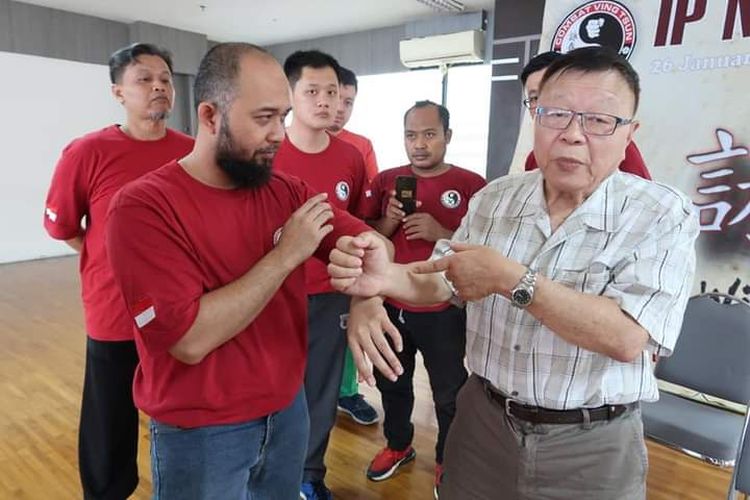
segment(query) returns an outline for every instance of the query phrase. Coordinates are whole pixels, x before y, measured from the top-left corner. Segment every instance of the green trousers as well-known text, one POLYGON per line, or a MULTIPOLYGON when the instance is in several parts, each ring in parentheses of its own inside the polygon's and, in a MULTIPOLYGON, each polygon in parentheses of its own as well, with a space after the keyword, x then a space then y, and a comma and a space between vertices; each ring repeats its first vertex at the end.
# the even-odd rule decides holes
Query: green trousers
POLYGON ((346 350, 343 373, 340 388, 339 397, 349 397, 358 394, 358 379, 357 370, 350 350, 347 346, 346 350))

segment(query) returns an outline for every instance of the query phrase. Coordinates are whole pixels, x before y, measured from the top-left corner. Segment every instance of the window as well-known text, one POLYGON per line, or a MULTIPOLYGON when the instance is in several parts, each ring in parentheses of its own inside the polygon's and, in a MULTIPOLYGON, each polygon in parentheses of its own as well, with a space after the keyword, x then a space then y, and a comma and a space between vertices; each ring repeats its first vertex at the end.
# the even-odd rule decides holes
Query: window
MULTIPOLYGON (((373 75, 359 77, 359 88, 353 116, 346 128, 368 137, 373 143, 381 171, 408 163, 403 143, 403 115, 417 100, 429 100, 440 103, 442 94, 442 74, 436 69, 373 75)), ((448 108, 451 114, 451 125, 453 137, 446 156, 447 161, 485 176, 490 105, 491 65, 473 65, 450 68, 448 75, 448 108)))
POLYGON ((404 149, 403 134, 403 115, 417 100, 431 100, 438 103, 441 101, 442 87, 442 77, 440 71, 431 69, 414 71, 363 76, 358 79, 358 92, 353 115, 346 129, 365 135, 372 141, 377 157, 379 168, 383 170, 407 164, 408 160, 404 149))

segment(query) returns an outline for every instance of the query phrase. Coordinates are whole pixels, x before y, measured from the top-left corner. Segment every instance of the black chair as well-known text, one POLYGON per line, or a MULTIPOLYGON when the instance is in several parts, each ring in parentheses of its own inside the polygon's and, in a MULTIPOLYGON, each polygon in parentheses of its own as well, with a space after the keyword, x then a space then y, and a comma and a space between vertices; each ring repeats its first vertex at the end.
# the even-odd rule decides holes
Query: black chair
MULTIPOLYGON (((750 401, 750 305, 726 294, 710 293, 692 297, 688 302, 680 335, 672 356, 661 359, 656 366, 655 374, 658 379, 687 388, 701 394, 717 397, 744 406, 750 401)), ((649 438, 720 467, 734 466, 744 425, 744 416, 733 411, 662 391, 658 402, 642 404, 644 431, 649 438)))
POLYGON ((743 429, 736 460, 735 467, 730 485, 728 496, 728 500, 735 500, 737 492, 744 494, 746 500, 750 494, 750 433, 748 433, 748 424, 750 421, 750 412, 745 418, 745 424, 743 429))

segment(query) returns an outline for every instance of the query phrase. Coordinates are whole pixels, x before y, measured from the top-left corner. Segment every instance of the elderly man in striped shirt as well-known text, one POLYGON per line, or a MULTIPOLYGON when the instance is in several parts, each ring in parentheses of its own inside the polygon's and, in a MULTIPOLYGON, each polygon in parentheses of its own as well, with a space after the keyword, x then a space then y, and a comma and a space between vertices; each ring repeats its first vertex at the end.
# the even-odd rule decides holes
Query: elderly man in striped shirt
POLYGON ((550 65, 542 80, 536 115, 534 151, 540 170, 497 179, 473 197, 466 216, 450 242, 438 241, 431 261, 403 265, 391 264, 381 241, 368 237, 342 237, 332 254, 329 269, 334 287, 356 297, 352 304, 348 336, 361 375, 373 384, 371 364, 393 380, 402 372, 393 351, 400 349, 400 337, 383 310, 381 295, 416 304, 435 303, 450 299, 467 303, 467 359, 472 374, 457 398, 457 413, 446 443, 444 480, 439 494, 444 499, 644 499, 647 462, 639 403, 659 398, 653 370, 655 357, 669 355, 675 346, 693 279, 698 221, 689 198, 670 187, 616 170, 638 126, 635 116, 640 93, 638 75, 626 61, 609 49, 594 47, 572 51, 550 65))

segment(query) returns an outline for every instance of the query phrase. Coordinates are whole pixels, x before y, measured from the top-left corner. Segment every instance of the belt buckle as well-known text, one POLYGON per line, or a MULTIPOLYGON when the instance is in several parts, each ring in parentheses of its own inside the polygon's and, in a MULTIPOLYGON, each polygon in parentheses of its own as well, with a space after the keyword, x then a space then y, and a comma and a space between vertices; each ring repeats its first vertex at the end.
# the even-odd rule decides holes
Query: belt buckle
POLYGON ((504 402, 505 413, 508 417, 512 417, 513 416, 511 413, 510 409, 510 404, 512 401, 512 399, 508 397, 507 396, 504 402))

